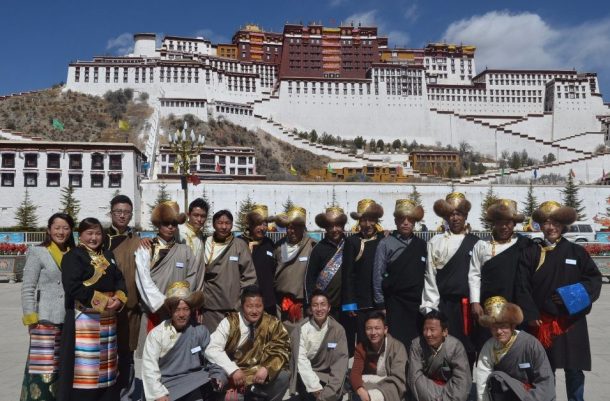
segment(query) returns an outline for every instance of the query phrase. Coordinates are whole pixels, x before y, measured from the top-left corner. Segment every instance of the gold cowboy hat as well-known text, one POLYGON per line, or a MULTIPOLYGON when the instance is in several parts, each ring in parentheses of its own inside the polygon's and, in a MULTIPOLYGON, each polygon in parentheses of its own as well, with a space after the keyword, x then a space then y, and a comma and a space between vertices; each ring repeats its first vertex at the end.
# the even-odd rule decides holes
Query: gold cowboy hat
POLYGON ((457 211, 465 215, 468 214, 471 208, 471 204, 466 198, 464 194, 459 192, 453 192, 448 194, 445 199, 440 199, 435 202, 433 208, 434 212, 439 216, 447 220, 451 214, 455 211, 457 211))
POLYGON ((480 317, 479 324, 485 327, 490 327, 496 323, 507 323, 515 326, 521 324, 524 318, 521 308, 517 304, 509 303, 503 296, 493 296, 484 301, 484 315, 480 317))
POLYGON ((286 212, 280 213, 276 215, 274 219, 277 226, 284 228, 291 224, 298 224, 304 226, 306 225, 306 209, 302 207, 294 205, 286 212))
POLYGON ((180 212, 180 208, 177 202, 173 201, 166 201, 159 204, 152 210, 151 215, 151 222, 154 226, 159 227, 163 223, 168 223, 175 222, 179 224, 183 224, 187 219, 186 214, 180 212))
POLYGON ((187 281, 177 281, 170 284, 166 292, 166 297, 164 304, 167 309, 171 311, 171 304, 175 305, 181 300, 187 303, 191 309, 198 309, 203 305, 204 295, 202 291, 195 291, 191 292, 190 285, 187 281))
POLYGON ((322 228, 326 228, 331 225, 337 224, 345 227, 347 220, 347 216, 344 212, 342 208, 333 206, 326 208, 325 213, 318 214, 315 218, 315 222, 318 226, 322 228))
POLYGON ((491 222, 502 220, 511 220, 516 223, 520 223, 525 220, 525 216, 517 211, 517 202, 513 200, 507 199, 500 199, 490 205, 486 211, 485 218, 486 221, 491 222))
POLYGON ((567 206, 563 206, 559 203, 555 201, 545 201, 533 212, 532 217, 533 220, 541 225, 547 220, 551 219, 567 226, 573 224, 577 219, 577 213, 575 209, 567 206))
POLYGON ((360 220, 363 216, 367 216, 375 219, 379 219, 383 216, 384 212, 383 207, 371 199, 361 199, 358 203, 356 212, 351 212, 350 215, 352 219, 356 220, 360 220))
POLYGON ((273 222, 275 220, 275 216, 269 216, 268 211, 268 207, 263 204, 255 204, 252 208, 246 215, 246 219, 249 226, 254 225, 258 225, 265 221, 269 222, 273 222))
POLYGON ((398 199, 395 204, 394 217, 406 217, 414 222, 417 222, 422 220, 424 216, 424 211, 422 207, 409 199, 398 199))

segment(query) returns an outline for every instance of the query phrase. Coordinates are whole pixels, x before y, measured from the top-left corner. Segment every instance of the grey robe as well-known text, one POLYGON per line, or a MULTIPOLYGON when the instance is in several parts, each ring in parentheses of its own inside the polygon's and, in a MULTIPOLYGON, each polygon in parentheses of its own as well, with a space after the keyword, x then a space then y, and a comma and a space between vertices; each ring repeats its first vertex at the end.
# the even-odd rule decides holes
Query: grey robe
POLYGON ((278 265, 276 269, 274 286, 275 288, 277 301, 281 303, 283 295, 292 295, 295 299, 300 301, 305 298, 304 289, 304 281, 306 269, 312 249, 315 243, 306 233, 303 239, 302 239, 296 252, 289 258, 287 257, 286 244, 286 238, 284 238, 276 244, 274 255, 278 261, 278 265))
POLYGON ((408 383, 413 399, 417 401, 463 401, 467 400, 472 384, 472 378, 467 355, 462 342, 448 334, 439 352, 435 356, 422 335, 412 341, 409 353, 408 383), (434 380, 446 381, 444 385, 438 384, 434 380))
MULTIPOLYGON (((489 392, 489 381, 494 381, 504 390, 511 390, 521 401, 552 401, 556 399, 555 380, 546 352, 542 345, 536 338, 525 332, 521 331, 507 353, 494 367, 488 379, 487 386, 489 392), (526 390, 524 383, 528 384, 532 389, 526 390)), ((492 338, 487 342, 493 344, 496 340, 492 338)))
MULTIPOLYGON (((320 401, 335 401, 340 400, 343 394, 343 386, 348 368, 348 353, 346 335, 344 329, 336 320, 329 316, 328 319, 328 329, 314 358, 310 360, 312 368, 320 380, 323 385, 323 389, 317 400, 320 401)), ((298 363, 300 336, 302 326, 309 323, 310 319, 303 319, 291 334, 291 351, 290 368, 291 374, 289 392, 293 394, 297 391, 298 369, 298 363)), ((312 317, 311 319, 312 324, 315 324, 312 317)))

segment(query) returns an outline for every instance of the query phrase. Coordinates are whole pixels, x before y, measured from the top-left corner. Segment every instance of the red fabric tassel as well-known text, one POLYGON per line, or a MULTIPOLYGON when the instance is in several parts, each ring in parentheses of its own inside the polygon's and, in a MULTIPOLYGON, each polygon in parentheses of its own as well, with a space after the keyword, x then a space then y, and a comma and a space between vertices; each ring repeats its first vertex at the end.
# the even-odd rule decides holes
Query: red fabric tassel
POLYGON ((544 347, 548 349, 552 346, 554 338, 561 335, 567 331, 570 325, 570 321, 564 317, 556 317, 542 313, 541 314, 541 325, 534 329, 534 334, 544 347))
POLYGON ((465 297, 466 298, 462 298, 461 303, 462 310, 463 324, 463 330, 465 335, 468 336, 471 334, 471 324, 472 324, 470 316, 470 306, 469 299, 465 297))
POLYGON ((529 392, 533 387, 531 384, 527 383, 523 383, 525 390, 529 392))
POLYGON ((432 379, 433 382, 438 385, 445 386, 446 384, 447 383, 443 380, 439 379, 432 379))
POLYGON ((155 327, 159 324, 161 323, 160 317, 155 313, 148 315, 147 328, 147 333, 149 332, 155 327))
POLYGON ((295 301, 289 296, 285 296, 282 300, 281 305, 281 310, 288 314, 288 318, 292 323, 297 322, 302 319, 302 311, 303 303, 295 301))

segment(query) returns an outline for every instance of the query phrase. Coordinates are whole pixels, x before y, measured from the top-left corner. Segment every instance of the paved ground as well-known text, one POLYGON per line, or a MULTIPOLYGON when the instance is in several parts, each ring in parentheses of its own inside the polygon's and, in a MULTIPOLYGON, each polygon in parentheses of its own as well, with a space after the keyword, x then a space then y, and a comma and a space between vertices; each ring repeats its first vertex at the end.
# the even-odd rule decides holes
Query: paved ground
MULTIPOLYGON (((28 345, 28 336, 26 328, 21 324, 20 284, 0 282, 0 323, 2 327, 0 334, 0 344, 2 348, 0 360, 0 401, 17 401, 19 397, 28 345)), ((610 354, 610 289, 610 285, 604 284, 601 297, 595 304, 592 313, 589 317, 589 329, 592 345, 593 371, 586 374, 586 391, 585 395, 587 400, 606 400, 610 398, 610 354)), ((558 372, 557 381, 557 401, 566 401, 563 373, 558 372)))

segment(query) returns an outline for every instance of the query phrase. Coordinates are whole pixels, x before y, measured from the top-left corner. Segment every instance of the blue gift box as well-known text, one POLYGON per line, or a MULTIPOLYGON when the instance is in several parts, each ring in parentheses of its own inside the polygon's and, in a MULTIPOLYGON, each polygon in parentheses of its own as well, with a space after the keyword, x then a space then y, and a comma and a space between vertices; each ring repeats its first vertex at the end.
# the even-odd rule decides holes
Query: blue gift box
POLYGON ((575 283, 577 284, 568 285, 557 289, 557 292, 561 298, 569 313, 571 315, 577 314, 591 305, 591 301, 589 295, 584 287, 581 283, 575 283))

